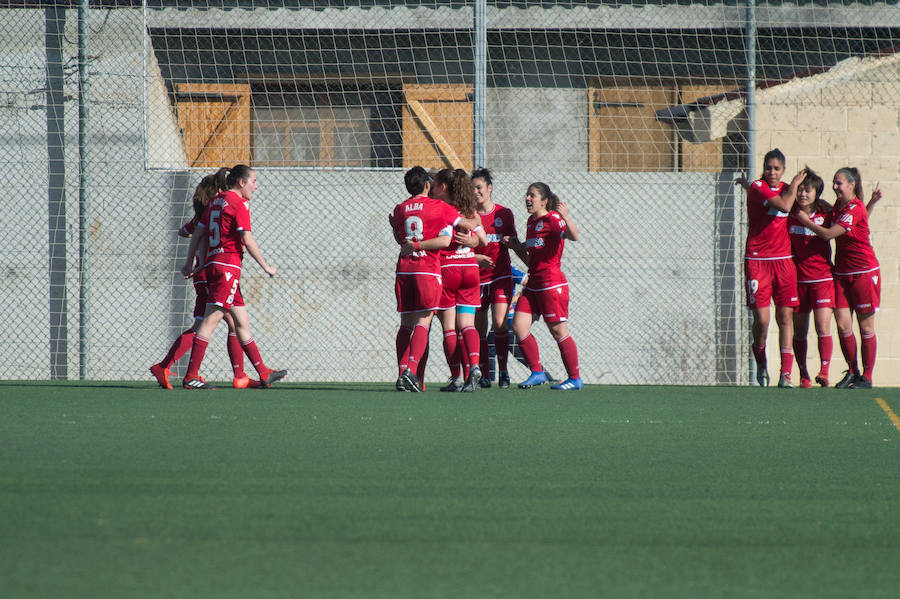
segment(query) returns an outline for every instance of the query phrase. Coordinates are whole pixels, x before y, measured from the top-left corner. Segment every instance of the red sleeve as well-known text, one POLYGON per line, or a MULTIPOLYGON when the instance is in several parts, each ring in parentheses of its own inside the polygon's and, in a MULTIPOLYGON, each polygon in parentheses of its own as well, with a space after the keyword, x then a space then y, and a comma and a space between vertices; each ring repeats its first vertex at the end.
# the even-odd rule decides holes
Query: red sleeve
POLYGON ((235 218, 236 226, 238 231, 252 231, 249 208, 249 203, 246 201, 240 201, 235 206, 235 218))
POLYGON ((194 219, 192 219, 183 224, 179 232, 187 236, 191 236, 195 230, 196 222, 194 219))

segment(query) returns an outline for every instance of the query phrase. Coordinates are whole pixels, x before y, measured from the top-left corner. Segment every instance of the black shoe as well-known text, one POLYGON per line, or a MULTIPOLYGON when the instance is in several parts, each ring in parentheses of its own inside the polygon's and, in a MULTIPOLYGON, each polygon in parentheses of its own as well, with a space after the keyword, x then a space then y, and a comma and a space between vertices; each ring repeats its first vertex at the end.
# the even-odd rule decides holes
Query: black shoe
POLYGON ((274 383, 283 379, 287 375, 287 370, 269 370, 265 378, 260 374, 260 388, 268 388, 274 383))
POLYGON ((474 392, 479 385, 479 383, 482 377, 482 373, 480 367, 476 365, 471 368, 469 376, 466 382, 460 392, 474 392))
POLYGON ((412 392, 421 392, 421 388, 418 380, 415 374, 414 374, 407 368, 400 377, 404 381, 406 390, 412 392))
POLYGON ((198 376, 196 377, 191 376, 183 378, 182 385, 184 389, 195 390, 215 390, 218 388, 208 383, 203 378, 198 376))
POLYGON ((501 371, 498 376, 498 387, 502 389, 508 389, 510 386, 510 379, 509 375, 507 371, 501 371))
POLYGON ((872 383, 863 375, 858 375, 855 379, 853 383, 850 384, 849 389, 872 389, 872 383))
POLYGON ((847 369, 839 382, 835 384, 835 388, 848 388, 854 383, 856 379, 859 375, 847 369))
POLYGON ((395 387, 398 392, 406 392, 409 390, 406 388, 406 384, 401 375, 398 379, 397 379, 395 387))
POLYGON ((448 384, 440 388, 440 392, 459 392, 463 390, 464 384, 462 377, 450 377, 448 384))
POLYGON ((479 387, 484 388, 489 388, 493 385, 491 379, 485 376, 483 376, 479 379, 478 383, 479 387))

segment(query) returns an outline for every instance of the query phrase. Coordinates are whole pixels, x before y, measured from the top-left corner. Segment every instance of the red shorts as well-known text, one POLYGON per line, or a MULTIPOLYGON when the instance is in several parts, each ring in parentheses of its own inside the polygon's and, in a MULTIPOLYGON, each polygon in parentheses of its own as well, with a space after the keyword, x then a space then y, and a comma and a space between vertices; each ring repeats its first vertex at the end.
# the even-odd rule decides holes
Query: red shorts
POLYGON ((559 287, 538 291, 524 289, 516 304, 516 312, 525 312, 537 316, 543 316, 547 324, 568 321, 569 288, 567 284, 559 287))
POLYGON ((200 281, 194 280, 195 300, 195 304, 193 312, 194 319, 201 319, 205 316, 206 306, 208 299, 207 283, 205 279, 200 281))
POLYGON ((480 288, 481 296, 481 310, 489 308, 492 304, 509 304, 513 294, 513 281, 510 276, 509 278, 500 279, 489 283, 482 284, 480 288))
POLYGON ((461 306, 469 306, 477 309, 481 306, 480 291, 480 279, 478 267, 449 267, 442 269, 443 286, 439 306, 440 311, 461 306))
POLYGON ((745 277, 747 297, 747 306, 751 308, 759 308, 768 307, 774 298, 775 307, 796 307, 799 303, 797 285, 796 266, 791 258, 771 260, 745 260, 745 277))
POLYGON ((226 310, 231 310, 232 307, 241 307, 245 305, 239 288, 240 268, 211 264, 206 267, 207 287, 207 305, 213 305, 221 307, 226 310))
POLYGON ((395 293, 397 301, 397 313, 408 313, 426 311, 432 311, 437 309, 441 294, 442 280, 440 276, 432 274, 400 274, 395 276, 395 293))
POLYGON ((880 269, 865 273, 850 275, 835 275, 835 304, 837 308, 851 308, 858 313, 874 313, 880 306, 881 284, 880 269))
POLYGON ((805 283, 798 283, 799 304, 795 311, 801 313, 808 313, 819 308, 833 308, 835 305, 835 285, 833 280, 805 283))

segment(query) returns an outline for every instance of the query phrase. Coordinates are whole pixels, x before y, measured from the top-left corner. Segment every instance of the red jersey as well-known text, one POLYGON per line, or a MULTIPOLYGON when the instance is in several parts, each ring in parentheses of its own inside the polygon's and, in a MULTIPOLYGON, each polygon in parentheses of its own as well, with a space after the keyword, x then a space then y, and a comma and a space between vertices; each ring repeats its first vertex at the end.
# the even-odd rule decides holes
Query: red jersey
MULTIPOLYGON (((819 237, 810 229, 801 224, 792 214, 788 219, 788 228, 794 262, 796 266, 798 283, 808 283, 832 280, 833 266, 831 260, 831 246, 829 242, 819 237)), ((831 226, 831 213, 820 213, 813 211, 809 216, 813 223, 827 228, 831 226)))
POLYGON ((870 232, 866 207, 857 197, 841 207, 835 206, 832 213, 832 222, 844 228, 846 232, 835 239, 836 248, 835 263, 835 274, 840 275, 858 274, 872 271, 879 268, 879 264, 870 241, 870 232))
MULTIPOLYGON (((461 245, 454 240, 447 248, 440 251, 440 262, 441 268, 456 267, 478 267, 477 260, 474 252, 472 248, 467 246, 461 245)), ((467 230, 464 231, 456 230, 471 237, 473 233, 467 230)))
MULTIPOLYGON (((443 235, 452 235, 452 229, 458 223, 460 216, 456 209, 442 201, 424 196, 414 196, 395 206, 393 217, 395 232, 401 238, 419 241, 430 239, 443 235)), ((406 256, 400 256, 397 261, 396 274, 440 274, 439 250, 421 250, 406 256)))
POLYGON ((216 264, 240 268, 242 261, 244 246, 240 232, 252 230, 250 221, 249 202, 238 193, 229 190, 218 194, 209 204, 199 225, 208 231, 209 243, 209 249, 207 255, 207 265, 216 264))
POLYGON ((530 216, 527 222, 526 246, 529 260, 527 290, 538 291, 567 285, 567 280, 561 270, 561 259, 565 243, 566 223, 560 214, 554 211, 550 211, 542 217, 530 216))
POLYGON ((745 254, 747 259, 779 259, 791 257, 791 244, 788 233, 787 224, 788 212, 784 212, 775 207, 769 206, 769 200, 780 195, 787 186, 784 182, 780 182, 777 188, 770 188, 764 180, 755 180, 747 191, 747 201, 748 231, 745 254))
MULTIPOLYGON (((179 233, 181 235, 192 236, 198 223, 193 217, 192 219, 188 221, 180 228, 179 233)), ((205 284, 206 278, 205 269, 201 269, 193 275, 193 281, 195 285, 201 283, 205 284)), ((195 262, 194 267, 199 266, 198 262, 195 258, 195 262)))
POLYGON ((500 279, 511 278, 511 262, 508 248, 501 245, 500 241, 505 235, 516 240, 517 236, 512 211, 502 206, 494 204, 494 208, 488 213, 479 215, 482 225, 487 237, 487 246, 475 248, 475 253, 485 255, 493 260, 495 266, 480 269, 481 284, 489 283, 500 279))

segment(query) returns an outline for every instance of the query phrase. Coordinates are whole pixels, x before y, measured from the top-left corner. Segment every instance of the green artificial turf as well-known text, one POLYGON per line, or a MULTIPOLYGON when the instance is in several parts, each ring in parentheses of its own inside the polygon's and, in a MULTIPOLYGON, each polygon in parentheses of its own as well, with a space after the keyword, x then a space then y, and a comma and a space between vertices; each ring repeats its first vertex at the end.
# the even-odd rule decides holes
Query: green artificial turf
POLYGON ((396 393, 390 385, 284 385, 268 390, 164 391, 143 383, 0 383, 0 582, 3 597, 369 598, 754 597, 765 598, 894 597, 900 585, 900 432, 875 397, 900 414, 900 388, 866 391, 590 386, 579 392, 480 390, 474 394, 396 393))

